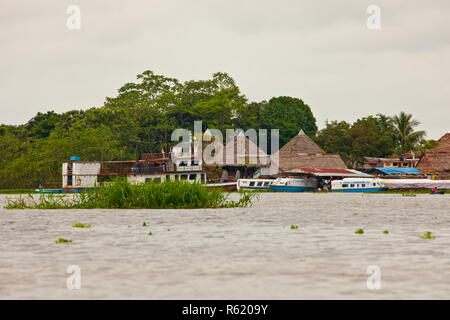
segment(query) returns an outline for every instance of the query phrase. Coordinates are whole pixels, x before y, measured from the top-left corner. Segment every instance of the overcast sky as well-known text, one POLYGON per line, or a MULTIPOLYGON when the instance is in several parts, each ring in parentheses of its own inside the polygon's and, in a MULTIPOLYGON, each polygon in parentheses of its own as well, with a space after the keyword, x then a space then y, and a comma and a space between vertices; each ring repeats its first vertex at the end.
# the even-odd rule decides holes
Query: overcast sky
POLYGON ((450 130, 450 0, 425 1, 421 0, 219 0, 68 0, 0 0, 0 123, 13 124, 25 123, 39 111, 53 110, 60 112, 102 105, 106 96, 115 96, 120 85, 134 80, 137 74, 147 70, 182 80, 207 79, 216 71, 230 73, 250 101, 268 100, 272 97, 286 95, 300 98, 310 105, 321 129, 326 119, 351 121, 375 113, 396 114, 403 110, 414 115, 431 138, 436 139, 450 130), (66 8, 73 3, 81 8, 81 30, 68 30, 66 8), (369 16, 366 12, 368 5, 378 5, 381 10, 381 30, 369 30, 366 23, 369 16))

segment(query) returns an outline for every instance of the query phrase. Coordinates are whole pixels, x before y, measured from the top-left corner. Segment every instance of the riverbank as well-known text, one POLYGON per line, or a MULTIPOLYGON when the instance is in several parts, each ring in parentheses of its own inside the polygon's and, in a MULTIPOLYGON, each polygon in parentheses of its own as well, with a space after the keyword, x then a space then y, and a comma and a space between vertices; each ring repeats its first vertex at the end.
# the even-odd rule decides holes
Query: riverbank
POLYGON ((34 189, 0 189, 0 195, 3 194, 35 194, 36 192, 36 190, 34 189))
MULTIPOLYGON (((444 299, 450 297, 450 217, 448 213, 450 196, 417 195, 411 198, 396 194, 316 194, 262 193, 260 200, 251 208, 156 210, 115 210, 107 209, 85 210, 0 210, 0 299, 112 299, 116 298, 137 299, 303 299, 307 298, 328 299, 444 299), (78 265, 81 270, 81 290, 69 290, 66 286, 68 265, 78 265), (381 290, 369 290, 366 284, 368 276, 367 267, 375 264, 381 269, 381 290), (433 232, 434 239, 420 238, 427 231, 433 232), (90 224, 91 228, 73 228, 76 223, 90 224), (55 243, 60 237, 72 241, 71 243, 55 243), (364 229, 364 234, 354 234, 357 229, 364 229), (299 229, 291 229, 292 224, 299 229)), ((0 204, 5 202, 5 196, 0 196, 0 204)), ((238 194, 231 194, 232 199, 238 199, 238 194)))

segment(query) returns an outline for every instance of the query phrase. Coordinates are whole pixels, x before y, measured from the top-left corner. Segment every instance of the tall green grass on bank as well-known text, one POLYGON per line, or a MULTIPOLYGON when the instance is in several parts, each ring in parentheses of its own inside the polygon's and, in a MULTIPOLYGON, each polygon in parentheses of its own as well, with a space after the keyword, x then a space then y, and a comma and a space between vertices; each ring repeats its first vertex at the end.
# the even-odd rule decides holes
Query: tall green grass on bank
POLYGON ((37 201, 31 195, 27 200, 21 197, 14 199, 8 199, 7 209, 24 209, 28 208, 39 209, 92 209, 96 208, 127 209, 139 209, 143 208, 154 209, 209 208, 222 208, 245 207, 251 206, 255 200, 259 198, 259 193, 241 193, 239 201, 231 201, 228 194, 216 189, 209 189, 203 184, 197 183, 191 184, 184 181, 167 181, 162 183, 138 184, 132 184, 123 178, 117 178, 112 185, 106 185, 97 187, 93 190, 86 191, 72 196, 51 194, 42 194, 37 201))

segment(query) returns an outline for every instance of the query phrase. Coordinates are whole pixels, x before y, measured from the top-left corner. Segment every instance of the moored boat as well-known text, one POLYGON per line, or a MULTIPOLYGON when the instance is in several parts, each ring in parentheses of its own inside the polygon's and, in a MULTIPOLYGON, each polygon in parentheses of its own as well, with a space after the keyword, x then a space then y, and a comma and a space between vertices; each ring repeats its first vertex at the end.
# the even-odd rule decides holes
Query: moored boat
POLYGON ((306 179, 286 178, 278 178, 273 181, 269 188, 273 191, 282 192, 295 192, 314 191, 317 187, 317 180, 313 179, 306 179))
POLYGON ((64 193, 64 189, 36 189, 35 192, 38 193, 47 194, 60 193, 64 193))
POLYGON ((270 184, 275 180, 271 179, 239 179, 237 182, 237 190, 243 189, 248 190, 267 190, 270 188, 270 184))
POLYGON ((349 178, 345 178, 342 180, 336 180, 332 181, 331 186, 331 192, 367 192, 386 191, 390 189, 378 179, 371 179, 349 178))
POLYGON ((206 187, 212 189, 220 189, 224 191, 235 191, 237 188, 237 182, 224 182, 220 183, 212 183, 206 184, 206 187))

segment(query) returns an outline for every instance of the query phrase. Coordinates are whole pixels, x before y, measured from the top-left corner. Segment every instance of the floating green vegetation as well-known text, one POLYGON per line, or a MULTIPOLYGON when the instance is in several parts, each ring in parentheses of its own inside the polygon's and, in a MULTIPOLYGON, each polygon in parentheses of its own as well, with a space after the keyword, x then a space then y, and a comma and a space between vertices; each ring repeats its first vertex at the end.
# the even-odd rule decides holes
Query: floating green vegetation
POLYGON ((7 209, 92 209, 99 208, 122 209, 184 209, 207 208, 224 208, 247 207, 252 206, 254 201, 259 199, 260 194, 254 192, 250 193, 244 192, 240 192, 240 197, 238 201, 233 201, 229 199, 229 194, 219 189, 208 189, 205 184, 197 183, 190 183, 186 181, 166 181, 162 183, 148 183, 134 184, 130 183, 124 178, 116 178, 112 184, 99 186, 91 190, 89 190, 69 196, 65 195, 42 194, 37 201, 30 195, 28 200, 21 197, 14 199, 8 199, 7 209))
POLYGON ((385 234, 389 234, 389 231, 388 230, 384 230, 383 233, 385 234))
POLYGON ((298 225, 292 225, 291 224, 290 229, 295 230, 293 229, 298 229, 298 225))
POLYGON ((355 234, 364 234, 364 230, 363 229, 359 229, 355 231, 355 234))
POLYGON ((141 225, 144 227, 148 226, 147 225, 147 223, 145 222, 141 225))
POLYGON ((147 234, 150 236, 154 235, 153 234, 151 231, 147 234))
POLYGON ((59 238, 59 239, 54 242, 57 243, 72 243, 73 240, 63 239, 65 238, 59 238))
POLYGON ((89 224, 77 223, 73 225, 72 226, 72 227, 77 228, 91 228, 91 225, 89 224))
POLYGON ((435 236, 433 236, 432 237, 431 232, 426 232, 423 236, 419 236, 423 239, 435 239, 435 236))

